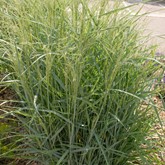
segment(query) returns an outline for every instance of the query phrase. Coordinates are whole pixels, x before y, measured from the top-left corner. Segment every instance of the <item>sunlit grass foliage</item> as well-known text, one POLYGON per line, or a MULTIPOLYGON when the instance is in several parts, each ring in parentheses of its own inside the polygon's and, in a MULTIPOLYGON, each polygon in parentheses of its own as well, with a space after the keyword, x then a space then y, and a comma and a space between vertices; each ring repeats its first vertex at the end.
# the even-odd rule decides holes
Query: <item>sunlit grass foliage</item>
POLYGON ((146 47, 145 38, 141 37, 141 32, 138 23, 139 15, 130 16, 121 3, 104 0, 97 1, 79 0, 1 0, 1 10, 0 41, 1 63, 3 67, 3 71, 9 75, 3 80, 9 83, 16 92, 21 102, 18 108, 12 114, 17 117, 22 127, 22 131, 18 132, 21 137, 18 146, 15 151, 15 156, 36 160, 45 165, 57 165, 61 164, 80 165, 123 165, 135 161, 138 156, 145 162, 149 161, 146 154, 146 150, 141 148, 141 144, 144 143, 144 139, 152 123, 153 118, 149 118, 148 112, 151 108, 150 104, 142 105, 146 101, 150 101, 152 82, 154 78, 152 75, 155 71, 153 56, 154 56, 154 49, 146 47))

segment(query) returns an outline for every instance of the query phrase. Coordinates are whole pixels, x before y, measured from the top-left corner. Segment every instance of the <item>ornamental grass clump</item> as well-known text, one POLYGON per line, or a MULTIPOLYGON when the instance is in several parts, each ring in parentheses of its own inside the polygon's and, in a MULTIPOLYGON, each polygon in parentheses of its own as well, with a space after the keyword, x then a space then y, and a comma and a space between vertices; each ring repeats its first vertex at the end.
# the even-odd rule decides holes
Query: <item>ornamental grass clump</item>
POLYGON ((2 0, 1 14, 3 25, 1 27, 0 52, 2 52, 1 61, 3 67, 8 75, 4 81, 10 84, 17 94, 20 101, 16 110, 10 113, 19 120, 22 130, 16 133, 21 137, 17 146, 14 151, 15 157, 24 158, 37 161, 45 165, 63 164, 78 165, 120 165, 136 161, 139 157, 145 162, 149 161, 146 149, 141 147, 141 143, 145 143, 145 137, 151 125, 153 118, 149 117, 153 114, 148 112, 151 108, 150 101, 152 81, 154 78, 152 75, 155 71, 153 56, 155 51, 144 44, 145 39, 141 36, 141 32, 138 28, 138 15, 130 16, 121 3, 104 0, 95 1, 83 0, 16 0, 2 0), (142 105, 147 100, 149 104, 142 105))

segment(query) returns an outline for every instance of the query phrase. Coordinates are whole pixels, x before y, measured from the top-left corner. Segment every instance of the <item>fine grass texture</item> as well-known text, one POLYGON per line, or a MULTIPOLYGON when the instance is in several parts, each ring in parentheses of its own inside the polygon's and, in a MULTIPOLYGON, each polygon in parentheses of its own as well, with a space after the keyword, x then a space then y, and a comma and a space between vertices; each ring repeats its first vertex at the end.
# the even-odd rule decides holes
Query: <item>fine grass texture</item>
POLYGON ((125 8, 118 2, 110 2, 106 0, 93 1, 83 0, 1 0, 1 18, 0 33, 1 70, 9 75, 3 81, 9 83, 16 92, 20 101, 16 110, 10 113, 18 119, 21 129, 17 134, 20 138, 16 148, 11 151, 14 153, 13 157, 35 160, 44 165, 64 164, 73 165, 123 165, 138 161, 139 158, 145 163, 151 163, 148 157, 149 151, 142 147, 142 144, 147 144, 145 137, 151 126, 154 118, 151 110, 150 97, 153 93, 152 89, 153 75, 157 68, 153 67, 154 63, 154 49, 145 46, 145 38, 141 37, 141 33, 138 23, 139 15, 130 16, 125 8), (147 100, 148 104, 142 105, 147 100))

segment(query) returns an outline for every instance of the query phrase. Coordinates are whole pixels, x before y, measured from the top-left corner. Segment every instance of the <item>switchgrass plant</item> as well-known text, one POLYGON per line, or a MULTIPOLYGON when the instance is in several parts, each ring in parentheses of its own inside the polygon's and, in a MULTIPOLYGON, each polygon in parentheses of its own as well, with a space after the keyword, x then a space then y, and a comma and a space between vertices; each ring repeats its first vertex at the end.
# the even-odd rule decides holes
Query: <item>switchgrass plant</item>
POLYGON ((157 68, 153 67, 154 63, 154 49, 146 47, 145 40, 141 35, 138 23, 139 15, 130 16, 121 3, 104 0, 95 1, 83 0, 1 0, 1 37, 0 41, 1 63, 8 76, 4 79, 3 83, 9 83, 18 95, 20 102, 18 109, 10 113, 17 118, 22 128, 17 134, 21 137, 17 147, 14 151, 14 157, 24 158, 37 161, 45 165, 63 164, 76 165, 116 165, 127 164, 134 162, 140 158, 144 163, 151 161, 147 155, 149 151, 142 147, 141 144, 146 144, 145 137, 151 126, 154 118, 151 107, 150 98, 153 92, 152 87, 153 74, 157 68), (142 104, 146 101, 148 101, 146 105, 142 104))

